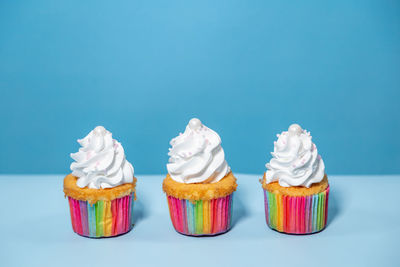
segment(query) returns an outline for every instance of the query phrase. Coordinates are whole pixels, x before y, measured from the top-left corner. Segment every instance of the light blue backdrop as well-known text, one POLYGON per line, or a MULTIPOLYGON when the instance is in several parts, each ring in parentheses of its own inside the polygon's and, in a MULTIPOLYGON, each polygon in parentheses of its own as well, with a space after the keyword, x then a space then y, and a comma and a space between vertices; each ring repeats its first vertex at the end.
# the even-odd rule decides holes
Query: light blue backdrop
POLYGON ((33 1, 0 1, 0 88, 1 92, 0 173, 68 173, 70 161, 69 153, 78 150, 76 139, 83 137, 96 125, 105 125, 124 146, 128 159, 134 164, 137 173, 164 173, 170 139, 182 131, 190 118, 196 116, 220 134, 229 164, 235 172, 262 174, 277 134, 296 121, 310 131, 326 164, 328 174, 380 174, 400 173, 400 1, 369 1, 341 0, 328 3, 319 1, 207 1, 55 1, 37 0, 33 1))

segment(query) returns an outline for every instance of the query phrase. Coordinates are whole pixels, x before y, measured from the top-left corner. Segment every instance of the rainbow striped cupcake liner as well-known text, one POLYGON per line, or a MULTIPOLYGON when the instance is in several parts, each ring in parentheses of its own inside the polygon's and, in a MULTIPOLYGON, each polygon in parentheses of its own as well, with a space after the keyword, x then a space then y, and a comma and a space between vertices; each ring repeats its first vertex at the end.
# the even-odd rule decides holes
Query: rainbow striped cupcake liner
POLYGON ((70 197, 68 197, 73 231, 80 235, 95 238, 117 236, 129 232, 132 228, 133 217, 134 195, 131 194, 124 197, 115 199, 111 201, 98 201, 94 204, 90 204, 89 202, 77 200, 70 197))
POLYGON ((198 200, 193 202, 189 200, 175 198, 171 196, 167 196, 171 220, 176 231, 185 235, 196 236, 217 235, 226 232, 230 229, 232 222, 232 207, 233 193, 225 197, 209 200, 198 200))
POLYGON ((272 193, 264 189, 264 191, 266 222, 269 227, 280 232, 292 234, 309 234, 321 231, 326 226, 328 213, 329 185, 326 190, 318 194, 307 196, 292 197, 285 195, 272 193))

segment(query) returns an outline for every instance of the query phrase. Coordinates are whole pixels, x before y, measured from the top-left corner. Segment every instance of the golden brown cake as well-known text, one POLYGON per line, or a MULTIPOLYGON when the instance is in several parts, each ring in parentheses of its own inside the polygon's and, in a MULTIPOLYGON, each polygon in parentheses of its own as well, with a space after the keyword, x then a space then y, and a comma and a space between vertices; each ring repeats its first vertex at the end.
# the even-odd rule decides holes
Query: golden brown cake
POLYGON ((329 185, 328 182, 327 175, 325 175, 322 181, 318 183, 313 184, 308 188, 300 186, 294 187, 281 187, 277 181, 268 184, 266 183, 265 174, 262 180, 260 180, 260 181, 262 185, 263 189, 275 194, 279 194, 291 196, 307 196, 317 194, 322 192, 326 190, 326 189, 329 185))
POLYGON ((168 173, 166 177, 163 182, 163 190, 167 195, 172 196, 179 199, 185 199, 193 201, 198 200, 209 200, 224 197, 231 194, 236 190, 237 186, 236 179, 231 171, 226 176, 219 181, 215 183, 207 184, 201 183, 185 184, 177 182, 172 179, 168 173))
POLYGON ((93 204, 100 200, 111 201, 115 199, 123 197, 129 195, 133 193, 134 195, 134 199, 136 199, 135 188, 137 179, 134 177, 132 183, 128 183, 117 186, 113 188, 99 189, 93 189, 85 187, 86 188, 80 188, 75 184, 78 178, 69 173, 64 179, 64 190, 65 196, 74 198, 74 199, 83 201, 87 201, 91 204, 93 204))

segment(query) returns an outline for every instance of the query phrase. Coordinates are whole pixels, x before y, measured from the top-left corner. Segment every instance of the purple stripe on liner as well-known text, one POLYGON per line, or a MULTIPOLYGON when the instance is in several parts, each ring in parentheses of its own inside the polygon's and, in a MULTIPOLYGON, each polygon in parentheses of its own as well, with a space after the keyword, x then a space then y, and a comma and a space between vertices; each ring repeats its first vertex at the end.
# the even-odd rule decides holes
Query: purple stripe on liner
POLYGON ((81 214, 82 232, 83 235, 89 235, 88 217, 87 208, 87 202, 85 201, 79 201, 80 212, 81 214))

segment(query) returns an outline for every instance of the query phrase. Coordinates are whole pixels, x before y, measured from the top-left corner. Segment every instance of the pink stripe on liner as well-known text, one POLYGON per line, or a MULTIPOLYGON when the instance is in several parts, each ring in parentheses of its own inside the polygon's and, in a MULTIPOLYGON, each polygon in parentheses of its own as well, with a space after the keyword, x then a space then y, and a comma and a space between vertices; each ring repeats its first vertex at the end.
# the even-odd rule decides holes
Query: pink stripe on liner
POLYGON ((290 197, 291 201, 290 206, 289 219, 290 217, 290 231, 294 233, 296 232, 295 229, 295 217, 296 213, 295 206, 295 197, 290 197))
POLYGON ((216 213, 216 232, 220 232, 221 226, 221 213, 222 213, 221 204, 221 200, 219 199, 217 199, 216 202, 216 210, 217 210, 221 211, 221 212, 216 212, 215 215, 216 213))
POLYGON ((296 197, 296 220, 295 229, 297 233, 301 233, 300 227, 301 227, 300 219, 302 212, 300 210, 301 205, 301 201, 302 197, 296 197))
POLYGON ((182 208, 180 204, 181 204, 179 199, 173 199, 175 205, 176 211, 177 221, 176 219, 177 228, 181 231, 183 231, 182 213, 182 208))
MULTIPOLYGON (((126 216, 127 214, 123 212, 122 211, 122 216, 121 229, 121 233, 124 232, 125 232, 126 226, 126 222, 127 216, 126 216)), ((121 202, 122 210, 128 209, 126 207, 126 199, 124 198, 125 199, 121 199, 121 202)))
POLYGON ((126 198, 125 207, 127 210, 128 211, 124 213, 125 215, 125 232, 129 231, 130 227, 130 218, 129 216, 130 206, 129 202, 130 198, 129 196, 127 197, 126 198))
MULTIPOLYGON (((283 214, 286 210, 287 205, 286 203, 287 197, 285 196, 283 196, 282 201, 282 212, 283 214)), ((283 216, 282 221, 282 227, 283 231, 286 231, 287 227, 286 216, 283 216)), ((266 197, 266 192, 264 189, 264 194, 266 197)), ((267 217, 269 216, 267 215, 266 215, 267 217)), ((265 201, 266 203, 266 200, 265 201)))
POLYGON ((266 220, 268 220, 269 216, 268 214, 269 212, 267 198, 266 192, 264 189, 264 198, 265 212, 266 220))
POLYGON ((222 211, 223 213, 222 207, 222 203, 221 199, 217 199, 217 210, 221 211, 216 213, 217 215, 217 232, 220 232, 222 227, 222 211))
POLYGON ((118 212, 118 203, 117 199, 116 199, 112 201, 111 205, 111 209, 113 217, 112 222, 113 220, 112 229, 112 235, 117 235, 117 228, 118 212))
POLYGON ((213 219, 212 223, 213 227, 213 232, 218 232, 218 215, 216 211, 217 211, 218 207, 218 199, 213 199, 213 207, 212 211, 213 215, 213 219))
POLYGON ((171 213, 172 215, 172 209, 171 211, 172 208, 170 202, 170 198, 168 195, 167 200, 169 211, 171 219, 172 218, 171 213))
POLYGON ((230 213, 229 208, 230 210, 230 203, 231 198, 230 194, 227 198, 227 200, 225 202, 225 208, 224 215, 225 213, 225 218, 224 222, 225 220, 224 228, 227 228, 230 222, 229 221, 230 217, 230 213))
POLYGON ((75 219, 75 214, 73 206, 73 199, 69 197, 68 196, 69 207, 70 205, 70 210, 71 224, 74 232, 76 232, 75 219))
POLYGON ((121 209, 122 219, 120 228, 120 232, 121 234, 125 232, 126 226, 125 222, 126 222, 127 213, 122 211, 127 210, 126 206, 126 202, 124 197, 122 200, 121 198, 121 209))
POLYGON ((118 234, 121 234, 124 230, 124 220, 123 207, 124 209, 123 205, 123 201, 124 200, 120 199, 118 201, 119 210, 118 215, 119 218, 117 228, 118 226, 118 234))
POLYGON ((132 197, 131 194, 128 198, 128 203, 127 207, 128 209, 127 222, 127 226, 126 231, 129 231, 130 228, 132 223, 131 220, 132 217, 131 216, 132 201, 132 197))
POLYGON ((213 199, 211 200, 210 200, 209 204, 210 216, 209 214, 210 220, 210 231, 211 233, 215 232, 214 222, 215 220, 214 209, 215 211, 215 200, 213 199))
MULTIPOLYGON (((173 215, 174 213, 174 218, 179 218, 178 217, 177 208, 178 208, 174 199, 172 197, 170 200, 172 205, 173 215)), ((179 227, 178 221, 177 219, 174 221, 175 227, 179 228, 177 227, 179 227)))
MULTIPOLYGON (((286 231, 290 232, 291 230, 291 223, 290 218, 289 214, 290 216, 291 206, 291 197, 287 196, 286 199, 286 204, 287 204, 285 212, 286 215, 284 219, 285 219, 287 224, 287 227, 286 231)), ((270 217, 273 217, 271 214, 270 217)))
MULTIPOLYGON (((304 231, 304 213, 305 212, 300 212, 299 217, 299 233, 305 232, 304 231)), ((299 206, 299 211, 303 210, 304 211, 304 197, 301 197, 299 203, 300 203, 299 206)))
POLYGON ((222 212, 220 214, 220 227, 219 231, 223 231, 221 230, 225 228, 224 221, 224 214, 225 216, 224 212, 225 212, 224 208, 224 204, 226 200, 227 199, 220 199, 220 208, 222 212))
POLYGON ((173 224, 176 229, 175 216, 176 218, 175 213, 175 209, 174 205, 175 206, 172 198, 170 197, 167 199, 169 200, 168 203, 169 205, 171 218, 175 218, 172 221, 173 224))
POLYGON ((123 229, 124 219, 124 214, 122 213, 123 211, 122 201, 119 197, 119 199, 117 199, 118 203, 118 212, 117 229, 117 234, 121 234, 122 233, 124 228, 123 229))
POLYGON ((228 196, 225 202, 224 215, 225 213, 224 220, 224 224, 223 228, 227 228, 229 221, 228 223, 229 216, 227 215, 230 215, 229 209, 230 201, 230 196, 228 196))
POLYGON ((73 204, 74 208, 75 216, 76 221, 75 221, 77 229, 76 230, 78 234, 83 235, 81 219, 80 209, 79 206, 79 201, 77 200, 73 200, 73 204))
MULTIPOLYGON (((174 218, 178 218, 177 217, 177 209, 176 204, 173 198, 170 199, 172 211, 174 218)), ((178 227, 177 220, 175 219, 173 223, 174 223, 175 227, 178 227)))
MULTIPOLYGON (((123 214, 123 219, 124 217, 123 224, 123 231, 126 232, 128 228, 128 214, 130 213, 126 212, 124 213, 123 214)), ((123 201, 123 209, 128 211, 129 210, 128 205, 128 198, 124 198, 123 201)))

